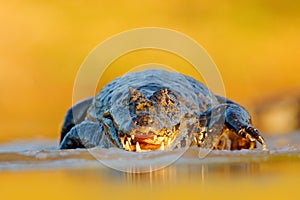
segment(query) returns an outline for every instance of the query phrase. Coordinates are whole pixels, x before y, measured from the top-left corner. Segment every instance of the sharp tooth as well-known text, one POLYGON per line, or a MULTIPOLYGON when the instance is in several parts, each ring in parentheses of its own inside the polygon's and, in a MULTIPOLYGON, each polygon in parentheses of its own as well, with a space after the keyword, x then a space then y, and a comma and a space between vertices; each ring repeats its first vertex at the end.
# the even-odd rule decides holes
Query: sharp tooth
POLYGON ((141 150, 139 143, 140 142, 136 142, 136 152, 140 152, 141 150))
POLYGON ((130 147, 131 145, 131 138, 127 138, 127 140, 129 144, 130 147))
POLYGON ((121 138, 121 143, 122 141, 123 148, 125 148, 125 145, 124 138, 121 138))
POLYGON ((168 138, 168 146, 169 146, 171 142, 171 138, 168 138))
POLYGON ((164 137, 164 142, 167 142, 168 138, 166 137, 164 137))
POLYGON ((156 141, 157 140, 157 136, 155 135, 154 134, 153 140, 156 141))
POLYGON ((162 142, 159 150, 164 150, 164 142, 162 142))
POLYGON ((130 150, 129 144, 127 140, 126 142, 125 147, 126 150, 130 150))
POLYGON ((134 135, 131 135, 131 139, 134 140, 134 135))
POLYGON ((123 138, 122 136, 121 141, 123 145, 123 148, 125 146, 124 143, 124 136, 123 138))
POLYGON ((159 137, 157 138, 159 142, 162 142, 164 139, 164 137, 159 137))

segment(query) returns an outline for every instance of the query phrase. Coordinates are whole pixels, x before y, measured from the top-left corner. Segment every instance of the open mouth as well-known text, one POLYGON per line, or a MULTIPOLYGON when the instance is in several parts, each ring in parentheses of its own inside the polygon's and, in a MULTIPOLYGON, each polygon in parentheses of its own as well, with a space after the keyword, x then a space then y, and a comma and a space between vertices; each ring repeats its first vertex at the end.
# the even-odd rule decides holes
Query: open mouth
POLYGON ((164 150, 168 148, 170 144, 174 141, 178 132, 180 124, 177 124, 170 129, 164 128, 158 131, 154 131, 154 130, 148 127, 141 127, 132 131, 131 130, 130 136, 126 135, 120 138, 124 149, 127 151, 131 151, 140 152, 156 150, 164 150))

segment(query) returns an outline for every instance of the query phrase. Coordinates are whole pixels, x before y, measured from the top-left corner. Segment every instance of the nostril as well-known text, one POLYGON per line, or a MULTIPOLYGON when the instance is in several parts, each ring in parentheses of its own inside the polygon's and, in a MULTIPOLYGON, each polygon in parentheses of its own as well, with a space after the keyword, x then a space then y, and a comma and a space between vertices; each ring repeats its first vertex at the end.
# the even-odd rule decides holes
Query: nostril
POLYGON ((151 116, 148 115, 150 114, 142 114, 144 115, 139 115, 134 118, 133 120, 136 125, 141 126, 145 126, 149 125, 153 123, 153 121, 151 117, 151 116))

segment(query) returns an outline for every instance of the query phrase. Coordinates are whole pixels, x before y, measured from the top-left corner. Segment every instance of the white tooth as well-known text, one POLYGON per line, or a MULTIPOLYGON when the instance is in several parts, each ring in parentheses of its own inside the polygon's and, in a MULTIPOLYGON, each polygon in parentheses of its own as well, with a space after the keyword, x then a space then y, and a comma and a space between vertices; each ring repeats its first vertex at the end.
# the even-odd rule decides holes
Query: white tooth
POLYGON ((131 139, 134 140, 134 135, 131 135, 131 139))
POLYGON ((160 150, 164 150, 164 142, 162 142, 160 148, 160 150))
POLYGON ((154 140, 155 142, 157 140, 157 136, 155 134, 153 138, 154 140))
POLYGON ((138 142, 136 142, 136 152, 140 152, 141 150, 140 146, 138 142))
POLYGON ((168 146, 169 146, 171 142, 171 138, 169 138, 168 141, 168 146))
POLYGON ((159 142, 162 142, 164 139, 164 137, 159 137, 157 138, 159 142))
POLYGON ((129 144, 127 140, 126 142, 125 147, 126 150, 130 150, 129 144))
POLYGON ((121 143, 122 141, 123 146, 125 146, 124 143, 124 138, 121 138, 121 143))
POLYGON ((131 138, 127 138, 128 143, 129 141, 129 146, 131 146, 131 138))

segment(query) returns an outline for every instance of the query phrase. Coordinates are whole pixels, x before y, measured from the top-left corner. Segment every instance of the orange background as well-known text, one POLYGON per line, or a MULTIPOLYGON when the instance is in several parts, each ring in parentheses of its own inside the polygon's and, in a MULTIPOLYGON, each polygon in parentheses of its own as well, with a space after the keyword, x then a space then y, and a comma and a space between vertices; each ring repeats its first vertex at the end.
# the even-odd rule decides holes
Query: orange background
MULTIPOLYGON (((223 78, 228 97, 246 105, 256 99, 268 94, 294 86, 299 84, 300 58, 299 52, 300 42, 300 11, 299 1, 260 0, 248 1, 202 1, 197 0, 181 1, 160 1, 156 0, 134 1, 39 1, 35 0, 23 1, 18 0, 6 1, 0 0, 0 7, 0 141, 4 141, 19 138, 30 138, 40 136, 54 138, 58 138, 60 126, 64 117, 65 112, 72 103, 72 92, 73 84, 77 71, 84 59, 95 46, 109 37, 122 31, 138 27, 155 26, 173 29, 188 35, 204 46, 218 66, 223 78)), ((125 65, 132 62, 128 60, 118 65, 125 65)), ((135 55, 131 57, 132 61, 136 59, 135 55)), ((113 74, 106 81, 114 78, 113 74)), ((171 61, 166 64, 177 64, 171 61)))

